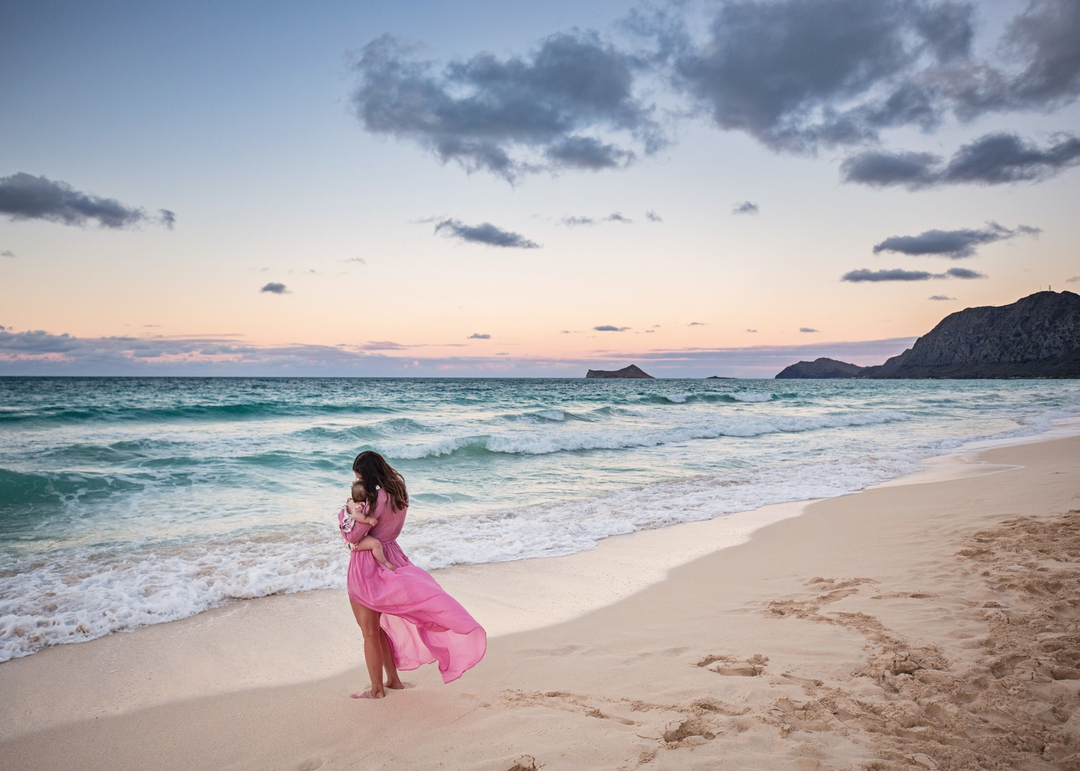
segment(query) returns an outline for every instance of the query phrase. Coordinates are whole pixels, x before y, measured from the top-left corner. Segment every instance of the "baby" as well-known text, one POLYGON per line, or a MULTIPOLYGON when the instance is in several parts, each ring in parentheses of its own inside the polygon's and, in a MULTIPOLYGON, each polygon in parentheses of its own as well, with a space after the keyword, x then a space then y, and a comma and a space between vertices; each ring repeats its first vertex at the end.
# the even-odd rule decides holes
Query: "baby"
MULTIPOLYGON (((350 497, 345 503, 346 515, 342 530, 349 532, 354 524, 365 524, 373 526, 377 524, 378 519, 365 515, 366 509, 363 503, 365 495, 365 489, 362 482, 358 480, 351 485, 350 497)), ((369 534, 365 536, 355 544, 346 543, 350 550, 364 550, 371 551, 376 561, 384 567, 392 571, 397 568, 386 560, 382 544, 379 540, 369 534)))

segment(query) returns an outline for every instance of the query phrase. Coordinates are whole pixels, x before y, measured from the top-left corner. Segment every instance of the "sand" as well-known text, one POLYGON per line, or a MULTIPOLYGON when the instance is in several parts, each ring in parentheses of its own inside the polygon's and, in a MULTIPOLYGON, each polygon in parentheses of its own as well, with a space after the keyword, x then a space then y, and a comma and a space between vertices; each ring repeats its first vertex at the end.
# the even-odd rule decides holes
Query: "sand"
POLYGON ((399 769, 827 769, 1080 769, 1080 437, 989 450, 906 480, 840 498, 609 539, 586 555, 439 571, 435 576, 493 632, 486 660, 454 684, 444 686, 432 666, 404 676, 412 687, 373 704, 347 697, 365 684, 359 635, 342 592, 319 592, 239 603, 186 620, 48 650, 0 665, 0 766, 5 769, 399 769))

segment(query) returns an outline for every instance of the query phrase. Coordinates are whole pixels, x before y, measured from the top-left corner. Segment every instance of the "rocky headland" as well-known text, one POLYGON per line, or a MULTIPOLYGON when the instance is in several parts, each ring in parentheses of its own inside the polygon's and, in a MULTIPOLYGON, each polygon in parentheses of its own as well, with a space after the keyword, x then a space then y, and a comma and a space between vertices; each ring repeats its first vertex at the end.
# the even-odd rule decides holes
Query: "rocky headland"
POLYGON ((814 362, 800 362, 783 369, 775 378, 847 378, 894 379, 943 378, 954 379, 1013 378, 1080 378, 1080 294, 1046 291, 1033 294, 1008 305, 969 308, 949 315, 909 349, 877 366, 862 367, 830 359, 819 359, 814 362))

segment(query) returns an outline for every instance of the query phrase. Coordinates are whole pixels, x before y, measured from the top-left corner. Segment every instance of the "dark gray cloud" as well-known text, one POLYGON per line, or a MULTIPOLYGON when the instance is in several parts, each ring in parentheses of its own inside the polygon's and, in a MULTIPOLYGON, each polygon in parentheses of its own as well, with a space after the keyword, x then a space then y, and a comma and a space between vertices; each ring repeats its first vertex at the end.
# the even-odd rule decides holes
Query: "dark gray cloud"
POLYGON ((984 274, 972 270, 961 268, 951 268, 943 273, 937 274, 926 271, 913 271, 901 269, 887 269, 877 270, 861 269, 850 271, 841 277, 841 281, 857 283, 862 282, 896 282, 921 281, 933 279, 952 278, 966 279, 985 278, 984 274))
POLYGON ((986 275, 974 270, 963 268, 950 268, 944 273, 934 277, 966 279, 975 279, 986 278, 986 275))
POLYGON ((466 242, 477 243, 504 248, 518 248, 529 249, 537 248, 541 246, 517 233, 501 229, 487 222, 474 226, 466 225, 455 219, 445 219, 436 224, 435 233, 444 232, 450 236, 466 242))
POLYGON ((674 82, 707 109, 719 129, 744 131, 773 149, 798 152, 874 140, 882 128, 911 125, 930 130, 941 122, 944 104, 934 84, 946 62, 968 57, 973 32, 969 7, 949 2, 929 5, 901 0, 780 0, 768 3, 751 0, 732 0, 719 5, 709 27, 708 39, 701 47, 672 35, 670 26, 661 30, 668 38, 674 82))
POLYGON ((1074 276, 1067 279, 1066 278, 1066 283, 1075 283, 1080 282, 1080 276, 1074 276))
POLYGON ((606 332, 620 332, 625 331, 631 329, 628 327, 620 327, 612 325, 600 325, 593 328, 595 331, 606 332))
POLYGON ((687 325, 691 327, 696 326, 706 326, 707 324, 708 323, 693 321, 687 325))
POLYGON ((604 218, 604 221, 611 222, 616 222, 626 224, 632 224, 633 220, 630 219, 621 214, 620 212, 616 211, 604 218))
MULTIPOLYGON (((775 151, 801 152, 877 141, 884 129, 904 126, 932 132, 952 114, 965 122, 988 112, 1017 111, 1047 112, 1074 101, 1080 93, 1080 5, 1074 0, 1033 0, 1009 23, 990 59, 977 57, 973 48, 976 27, 975 5, 957 1, 865 0, 727 0, 709 12, 706 39, 698 43, 680 12, 632 13, 629 28, 656 43, 650 60, 665 69, 673 86, 693 99, 721 130, 744 131, 775 151)), ((993 50, 993 40, 982 47, 993 50)))
POLYGON ((954 301, 956 298, 943 295, 933 295, 928 298, 929 300, 936 301, 954 301))
POLYGON ((733 206, 732 213, 737 215, 742 214, 749 214, 754 215, 759 213, 759 208, 758 204, 748 201, 744 201, 733 206))
POLYGON ((648 210, 645 215, 646 219, 651 222, 656 222, 658 223, 663 221, 661 216, 653 210, 648 210))
POLYGON ((848 158, 841 165, 842 181, 877 187, 902 186, 912 190, 943 185, 966 184, 993 185, 1045 180, 1080 162, 1080 138, 1070 135, 1059 135, 1047 146, 1041 147, 1014 134, 998 133, 983 136, 963 146, 946 162, 939 156, 929 153, 866 151, 848 158))
POLYGON ((873 253, 891 252, 914 256, 933 255, 959 259, 973 256, 979 246, 1013 238, 1018 235, 1038 235, 1040 229, 1022 225, 1015 229, 1006 228, 995 222, 991 222, 983 229, 965 229, 948 231, 938 230, 929 230, 915 236, 894 236, 886 239, 873 247, 873 253))
POLYGON ((543 154, 557 167, 595 171, 629 165, 636 157, 632 151, 624 150, 613 144, 604 142, 591 137, 573 136, 547 147, 543 154))
POLYGON ((5 250, 0 253, 0 257, 14 258, 17 255, 13 251, 9 250, 5 250))
POLYGON ((13 220, 28 220, 37 219, 55 222, 71 226, 83 226, 90 220, 96 220, 101 227, 117 229, 135 226, 146 222, 162 224, 171 229, 175 222, 175 215, 170 211, 162 209, 157 217, 149 215, 142 208, 130 207, 115 200, 77 191, 65 182, 49 180, 45 177, 20 172, 0 179, 0 214, 7 214, 13 220))
POLYGON ((959 115, 966 120, 987 112, 1026 110, 1046 111, 1074 100, 1080 92, 1080 6, 1073 0, 1031 0, 1024 11, 1010 21, 997 53, 1002 63, 966 62, 947 71, 942 87, 954 104, 959 115))
POLYGON ((466 339, 472 339, 487 340, 491 338, 491 335, 486 333, 475 333, 471 335, 466 339))
POLYGON ((595 224, 596 220, 593 218, 585 216, 567 216, 562 219, 562 223, 568 226, 590 225, 595 224))
POLYGON ((818 333, 819 330, 809 327, 800 327, 800 333, 818 333))
POLYGON ((281 295, 289 292, 284 284, 276 282, 269 282, 261 288, 260 292, 265 293, 271 293, 281 295))
MULTIPOLYGON (((355 62, 358 84, 351 98, 357 117, 367 131, 416 143, 441 159, 515 180, 526 174, 567 169, 599 170, 623 167, 664 147, 669 141, 657 106, 641 97, 646 88, 690 103, 665 105, 667 116, 708 115, 720 130, 744 132, 776 151, 812 153, 821 148, 876 143, 885 129, 907 127, 932 132, 951 116, 965 122, 992 112, 1052 112, 1080 97, 1080 5, 1074 0, 1032 0, 1006 26, 1001 38, 974 46, 976 30, 989 27, 975 18, 976 4, 952 0, 727 0, 706 6, 703 25, 684 2, 673 2, 667 10, 634 10, 620 26, 633 35, 634 44, 617 47, 593 31, 574 30, 543 37, 528 54, 499 57, 487 52, 443 65, 418 57, 418 49, 385 35, 365 45, 355 62)), ((914 153, 876 154, 863 165, 918 186, 923 175, 938 172, 934 156, 914 153)), ((1009 179, 1040 179, 1054 167, 1042 161, 1004 170, 1009 179)), ((952 181, 963 182, 963 166, 951 169, 952 181)), ((986 181, 985 172, 974 168, 971 181, 986 181)))
POLYGON ((445 162, 454 160, 470 171, 484 170, 512 181, 526 173, 564 169, 598 170, 627 165, 635 159, 637 150, 650 155, 667 142, 650 106, 635 97, 634 84, 638 60, 601 39, 595 32, 576 31, 555 34, 543 39, 529 55, 501 59, 487 52, 438 68, 434 62, 415 59, 415 50, 387 34, 365 45, 355 65, 360 82, 352 97, 356 114, 366 131, 415 142, 445 162), (609 138, 612 133, 632 142, 632 148, 617 144, 609 138))

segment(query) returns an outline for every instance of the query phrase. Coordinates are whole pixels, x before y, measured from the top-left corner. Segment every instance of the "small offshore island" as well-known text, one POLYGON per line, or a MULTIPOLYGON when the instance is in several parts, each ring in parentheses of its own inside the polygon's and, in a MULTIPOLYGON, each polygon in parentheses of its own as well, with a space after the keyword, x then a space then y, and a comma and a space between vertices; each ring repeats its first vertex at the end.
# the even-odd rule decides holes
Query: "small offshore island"
POLYGON ((1042 291, 1005 306, 988 306, 969 308, 949 315, 907 350, 880 365, 864 367, 824 357, 811 362, 801 361, 786 368, 776 375, 777 379, 847 378, 874 379, 919 379, 1080 378, 1080 295, 1070 292, 1042 291))
POLYGON ((618 370, 597 370, 589 369, 585 378, 605 378, 609 379, 616 378, 647 379, 654 379, 652 375, 647 374, 636 365, 630 365, 618 370))

